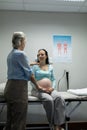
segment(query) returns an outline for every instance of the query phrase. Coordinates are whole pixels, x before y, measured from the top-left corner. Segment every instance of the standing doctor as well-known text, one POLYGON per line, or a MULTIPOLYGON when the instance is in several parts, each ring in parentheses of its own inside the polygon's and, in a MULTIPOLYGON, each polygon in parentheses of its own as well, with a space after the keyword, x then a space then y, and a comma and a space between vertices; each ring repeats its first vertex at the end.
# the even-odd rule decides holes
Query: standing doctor
POLYGON ((32 72, 30 68, 28 59, 24 51, 25 46, 26 42, 26 38, 24 33, 22 32, 14 32, 13 35, 12 40, 12 44, 13 48, 9 54, 7 58, 7 81, 4 93, 5 99, 6 97, 7 107, 7 121, 5 130, 25 130, 26 122, 26 118, 28 102, 28 81, 31 80, 36 87, 37 89, 41 89, 40 88, 37 83, 32 72))

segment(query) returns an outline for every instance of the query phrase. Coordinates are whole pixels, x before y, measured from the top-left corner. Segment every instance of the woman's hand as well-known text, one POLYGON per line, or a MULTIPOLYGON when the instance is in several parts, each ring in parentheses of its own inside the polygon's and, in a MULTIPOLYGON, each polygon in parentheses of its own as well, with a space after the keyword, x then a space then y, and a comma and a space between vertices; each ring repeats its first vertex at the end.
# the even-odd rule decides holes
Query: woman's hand
POLYGON ((48 87, 46 91, 48 92, 46 93, 52 94, 50 93, 54 90, 51 86, 49 89, 48 87))
POLYGON ((40 90, 46 93, 51 94, 51 93, 54 89, 52 87, 48 88, 44 88, 40 86, 39 85, 39 90, 40 90))

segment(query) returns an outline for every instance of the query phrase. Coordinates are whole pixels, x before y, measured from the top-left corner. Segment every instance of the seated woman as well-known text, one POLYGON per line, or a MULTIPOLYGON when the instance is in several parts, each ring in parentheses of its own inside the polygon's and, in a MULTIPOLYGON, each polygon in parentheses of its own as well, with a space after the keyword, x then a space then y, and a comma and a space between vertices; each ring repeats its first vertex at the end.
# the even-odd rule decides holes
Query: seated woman
POLYGON ((32 86, 32 95, 37 97, 41 100, 43 101, 43 105, 46 111, 47 117, 50 124, 53 124, 54 128, 54 130, 62 130, 62 124, 66 123, 65 122, 65 103, 63 99, 59 96, 57 91, 55 90, 56 86, 55 79, 53 71, 53 69, 52 65, 49 64, 48 52, 44 49, 40 49, 38 52, 38 64, 32 66, 32 69, 38 84, 42 87, 39 89, 38 89, 32 84, 33 88, 32 86))

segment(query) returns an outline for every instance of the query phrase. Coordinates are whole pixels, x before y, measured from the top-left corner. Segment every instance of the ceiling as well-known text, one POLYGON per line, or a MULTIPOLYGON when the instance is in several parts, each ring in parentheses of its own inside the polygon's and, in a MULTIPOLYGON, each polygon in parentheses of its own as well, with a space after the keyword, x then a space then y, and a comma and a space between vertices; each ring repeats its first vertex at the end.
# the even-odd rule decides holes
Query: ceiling
POLYGON ((73 2, 61 0, 0 0, 0 10, 15 10, 19 11, 17 10, 22 11, 37 11, 52 12, 72 12, 83 13, 87 13, 87 2, 86 0, 83 2, 75 2, 75 1, 73 2))

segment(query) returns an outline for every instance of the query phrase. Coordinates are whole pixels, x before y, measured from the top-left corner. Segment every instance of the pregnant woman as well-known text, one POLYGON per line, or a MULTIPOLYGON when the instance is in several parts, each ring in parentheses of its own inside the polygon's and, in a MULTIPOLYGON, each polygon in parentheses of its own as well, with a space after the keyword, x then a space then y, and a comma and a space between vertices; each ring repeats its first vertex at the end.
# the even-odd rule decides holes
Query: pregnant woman
POLYGON ((32 95, 38 97, 42 102, 43 100, 43 105, 45 109, 49 123, 54 125, 54 130, 62 130, 62 124, 66 123, 65 122, 65 103, 63 99, 59 96, 57 90, 55 89, 56 87, 55 79, 53 71, 53 66, 49 64, 49 60, 48 53, 45 49, 40 49, 38 52, 37 56, 38 60, 38 64, 32 66, 32 69, 38 84, 42 87, 38 90, 32 83, 32 95))

